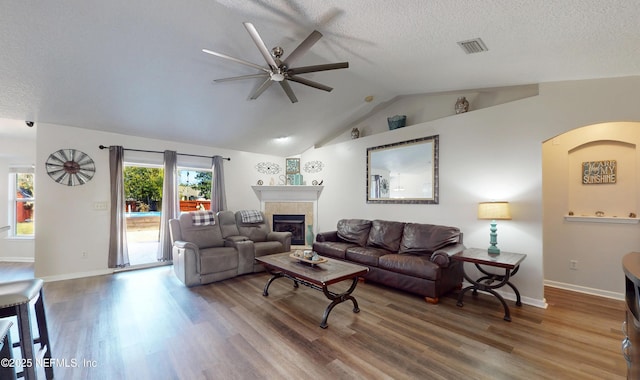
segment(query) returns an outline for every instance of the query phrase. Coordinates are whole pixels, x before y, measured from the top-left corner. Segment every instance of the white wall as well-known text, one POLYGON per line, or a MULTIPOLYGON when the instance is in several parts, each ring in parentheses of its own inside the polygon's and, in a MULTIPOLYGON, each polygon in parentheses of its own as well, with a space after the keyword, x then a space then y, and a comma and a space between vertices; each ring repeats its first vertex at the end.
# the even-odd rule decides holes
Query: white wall
MULTIPOLYGON (((368 218, 452 225, 462 229, 466 246, 483 248, 489 244, 488 222, 477 220, 477 202, 491 200, 507 200, 511 203, 513 220, 498 222, 498 245, 502 250, 525 253, 527 257, 513 282, 518 286, 526 303, 544 306, 543 233, 542 170, 542 143, 549 138, 573 129, 603 121, 628 120, 640 120, 640 109, 635 104, 640 94, 640 77, 631 77, 584 81, 559 82, 540 85, 540 92, 537 96, 410 126, 396 130, 309 150, 302 155, 301 161, 319 160, 325 163, 325 170, 317 175, 323 179, 325 187, 319 201, 319 231, 335 230, 336 222, 342 218, 368 218), (366 148, 436 134, 440 136, 440 203, 436 205, 401 205, 367 204, 365 196, 366 148)), ((623 285, 621 269, 617 274, 611 273, 607 281, 623 285)), ((570 277, 561 280, 571 282, 570 277)))
MULTIPOLYGON (((109 212, 105 210, 94 210, 94 203, 110 201, 109 191, 108 150, 99 150, 99 145, 121 145, 126 148, 162 151, 166 149, 197 155, 220 155, 231 158, 224 166, 227 189, 227 205, 230 210, 250 208, 259 209, 260 203, 250 186, 256 183, 258 176, 255 166, 258 161, 285 161, 281 158, 215 148, 108 133, 57 125, 40 124, 37 137, 37 156, 36 175, 38 179, 38 212, 36 220, 35 265, 35 275, 50 280, 79 277, 112 272, 107 266, 109 223, 109 212), (96 165, 96 173, 93 179, 84 185, 72 187, 61 185, 50 179, 46 173, 44 164, 49 154, 63 148, 72 148, 83 151, 93 158, 96 165), (87 252, 88 258, 83 258, 82 252, 87 252)), ((162 154, 125 152, 125 161, 162 163, 162 154)), ((210 161, 185 157, 179 157, 180 164, 195 167, 210 167, 210 161)))

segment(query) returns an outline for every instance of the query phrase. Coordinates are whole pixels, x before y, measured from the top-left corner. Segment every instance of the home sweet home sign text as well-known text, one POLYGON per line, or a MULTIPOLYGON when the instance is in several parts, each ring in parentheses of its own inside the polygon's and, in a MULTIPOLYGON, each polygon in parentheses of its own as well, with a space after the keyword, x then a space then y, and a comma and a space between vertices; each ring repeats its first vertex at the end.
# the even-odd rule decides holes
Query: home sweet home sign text
POLYGON ((605 160, 599 161, 582 162, 582 184, 615 184, 617 179, 617 165, 616 160, 605 160))

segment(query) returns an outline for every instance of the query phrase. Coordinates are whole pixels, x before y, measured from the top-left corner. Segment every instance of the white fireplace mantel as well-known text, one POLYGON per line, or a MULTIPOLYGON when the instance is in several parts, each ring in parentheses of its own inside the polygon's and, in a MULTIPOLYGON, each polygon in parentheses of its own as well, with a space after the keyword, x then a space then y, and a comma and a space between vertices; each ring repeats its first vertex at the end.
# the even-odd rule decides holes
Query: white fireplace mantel
POLYGON ((317 201, 322 191, 324 186, 313 186, 288 185, 284 186, 251 186, 258 198, 263 203, 269 201, 296 202, 297 201, 317 201))
POLYGON ((319 211, 318 206, 318 200, 324 186, 284 185, 286 186, 251 186, 260 201, 261 206, 261 211, 265 212, 267 203, 312 203, 311 218, 313 227, 312 228, 314 235, 318 232, 319 211))

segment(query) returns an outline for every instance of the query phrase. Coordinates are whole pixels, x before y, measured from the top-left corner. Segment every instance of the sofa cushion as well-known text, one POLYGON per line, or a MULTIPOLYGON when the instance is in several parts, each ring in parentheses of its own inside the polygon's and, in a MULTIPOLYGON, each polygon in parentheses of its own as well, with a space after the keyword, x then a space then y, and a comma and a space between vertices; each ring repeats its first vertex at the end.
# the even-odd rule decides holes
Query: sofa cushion
POLYGON ((364 265, 377 267, 379 265, 378 261, 380 257, 390 254, 388 253, 390 252, 381 248, 367 247, 362 247, 357 246, 346 249, 345 259, 347 260, 364 265))
POLYGON ((201 249, 211 247, 220 247, 224 246, 224 242, 219 225, 216 221, 214 225, 196 226, 193 225, 193 219, 191 213, 184 213, 179 216, 179 221, 181 233, 181 238, 185 241, 191 242, 197 245, 201 249))
POLYGON ((200 250, 200 274, 205 274, 221 272, 238 268, 239 259, 237 250, 232 247, 218 247, 214 248, 208 248, 200 250))
POLYGON ((267 241, 263 242, 254 242, 254 248, 256 257, 278 253, 284 252, 282 243, 278 241, 267 241))
POLYGON ((313 244, 313 250, 317 252, 320 256, 333 257, 331 258, 345 259, 345 253, 348 248, 358 246, 354 243, 342 242, 334 242, 328 241, 326 242, 317 242, 313 244))
POLYGON ((379 268, 388 270, 394 272, 435 281, 439 279, 441 274, 440 267, 435 263, 431 262, 428 255, 408 254, 404 255, 396 254, 387 254, 379 258, 378 263, 379 268))
POLYGON ((431 253, 438 249, 450 244, 457 243, 460 237, 460 230, 454 227, 426 224, 406 223, 404 229, 399 251, 399 253, 431 253))
POLYGON ((236 236, 240 235, 236 222, 235 214, 233 211, 226 210, 217 212, 218 220, 222 235, 225 239, 229 237, 236 236))
POLYGON ((242 215, 241 211, 235 212, 236 222, 238 228, 239 234, 246 237, 250 240, 257 242, 262 242, 267 241, 267 237, 270 231, 270 227, 263 214, 262 215, 263 223, 244 223, 242 220, 242 215))
POLYGON ((403 231, 405 223, 401 222, 378 220, 373 220, 372 222, 370 231, 368 237, 367 245, 370 246, 382 248, 392 252, 398 252, 402 238, 403 231))
POLYGON ((340 219, 337 224, 337 231, 338 237, 345 241, 354 243, 364 247, 366 244, 371 226, 371 221, 360 219, 340 219))

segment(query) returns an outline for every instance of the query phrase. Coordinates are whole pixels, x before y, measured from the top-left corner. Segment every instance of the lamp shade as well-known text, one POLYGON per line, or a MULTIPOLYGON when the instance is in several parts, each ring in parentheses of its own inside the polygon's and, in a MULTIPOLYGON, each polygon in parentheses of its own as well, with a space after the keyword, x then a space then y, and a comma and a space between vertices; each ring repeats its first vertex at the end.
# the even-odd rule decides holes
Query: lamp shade
POLYGON ((498 202, 480 202, 478 205, 478 219, 499 220, 511 220, 511 216, 510 212, 509 203, 505 201, 498 202))

